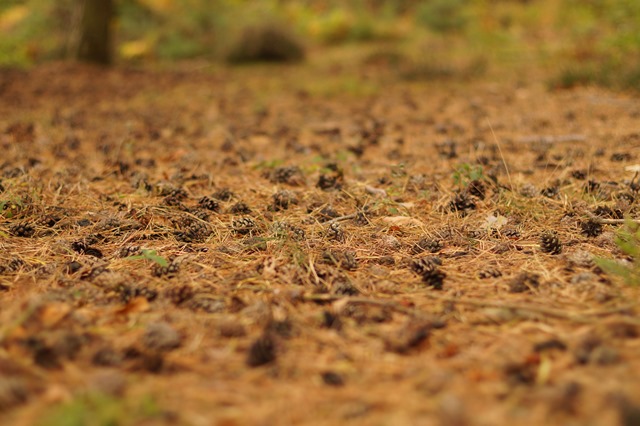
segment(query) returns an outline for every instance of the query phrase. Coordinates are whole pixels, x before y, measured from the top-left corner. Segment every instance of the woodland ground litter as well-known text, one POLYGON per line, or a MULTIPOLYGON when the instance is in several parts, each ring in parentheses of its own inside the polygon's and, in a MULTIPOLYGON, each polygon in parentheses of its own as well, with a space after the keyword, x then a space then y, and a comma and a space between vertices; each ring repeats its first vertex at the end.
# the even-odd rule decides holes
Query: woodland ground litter
POLYGON ((594 88, 551 91, 538 79, 401 81, 379 64, 352 69, 338 63, 323 67, 311 65, 214 68, 187 66, 168 69, 96 68, 65 64, 41 65, 28 71, 0 70, 0 202, 0 418, 4 424, 49 424, 63 416, 117 424, 553 424, 634 424, 640 414, 638 291, 595 267, 593 257, 624 258, 614 240, 618 224, 600 224, 596 218, 640 217, 638 185, 625 167, 640 162, 639 98, 594 88))

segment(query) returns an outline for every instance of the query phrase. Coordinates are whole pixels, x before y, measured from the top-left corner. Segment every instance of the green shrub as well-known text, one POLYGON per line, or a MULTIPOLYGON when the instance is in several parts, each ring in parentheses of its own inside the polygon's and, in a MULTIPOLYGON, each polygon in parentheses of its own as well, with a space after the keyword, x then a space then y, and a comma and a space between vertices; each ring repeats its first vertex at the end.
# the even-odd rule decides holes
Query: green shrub
POLYGON ((616 239, 616 244, 625 255, 629 256, 632 260, 630 264, 625 265, 613 260, 600 258, 595 260, 597 265, 606 272, 619 277, 623 279, 626 284, 636 286, 640 285, 640 224, 628 220, 622 228, 618 231, 616 239))
POLYGON ((305 53, 304 46, 298 38, 294 35, 292 31, 275 22, 267 22, 265 23, 251 24, 240 30, 235 42, 233 42, 226 56, 228 61, 234 63, 263 62, 294 62, 304 59, 305 53))
POLYGON ((433 31, 440 33, 444 33, 461 32, 466 26, 468 19, 465 13, 465 8, 467 4, 467 0, 425 0, 417 8, 416 15, 419 23, 433 31))

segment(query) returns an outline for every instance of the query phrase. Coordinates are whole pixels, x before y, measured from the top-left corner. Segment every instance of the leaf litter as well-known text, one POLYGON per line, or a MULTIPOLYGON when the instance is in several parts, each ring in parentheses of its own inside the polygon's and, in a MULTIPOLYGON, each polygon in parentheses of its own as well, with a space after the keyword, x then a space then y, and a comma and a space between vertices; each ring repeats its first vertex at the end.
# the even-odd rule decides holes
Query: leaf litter
POLYGON ((116 371, 126 379, 118 382, 118 398, 141 400, 151 394, 161 408, 157 422, 192 424, 203 418, 226 424, 273 423, 405 422, 444 423, 450 420, 490 419, 493 424, 588 422, 606 425, 638 409, 639 380, 637 289, 600 268, 594 258, 606 258, 623 268, 634 260, 615 243, 619 228, 639 217, 637 100, 594 106, 590 99, 614 95, 592 88, 548 93, 532 84, 526 97, 519 97, 517 83, 410 83, 391 80, 365 99, 346 93, 324 95, 307 67, 284 67, 278 77, 249 69, 198 71, 102 70, 75 65, 52 64, 21 72, 1 71, 0 140, 4 153, 0 174, 0 418, 12 423, 47 415, 50 406, 86 395, 97 375, 116 371))

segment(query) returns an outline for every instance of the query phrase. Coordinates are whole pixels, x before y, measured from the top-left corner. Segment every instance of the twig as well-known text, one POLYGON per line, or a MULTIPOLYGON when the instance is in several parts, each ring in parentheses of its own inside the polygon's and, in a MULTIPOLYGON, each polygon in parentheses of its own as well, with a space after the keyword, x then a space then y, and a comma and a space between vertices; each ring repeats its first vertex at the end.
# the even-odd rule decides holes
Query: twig
POLYGON ((357 213, 353 213, 355 214, 351 214, 338 217, 332 219, 324 223, 329 225, 334 223, 347 220, 356 218, 357 217, 357 213))
POLYGON ((551 143, 574 142, 582 142, 586 140, 586 136, 581 134, 567 134, 565 135, 559 135, 555 136, 547 135, 537 135, 525 136, 518 139, 518 142, 523 143, 551 143))
POLYGON ((593 213, 587 211, 586 213, 590 218, 592 220, 598 223, 603 224, 622 224, 629 223, 640 224, 640 219, 608 219, 602 218, 593 214, 593 213))
POLYGON ((302 300, 316 302, 321 301, 328 302, 339 301, 343 301, 348 304, 364 304, 378 306, 391 309, 397 312, 412 316, 424 316, 424 314, 417 310, 408 308, 394 301, 374 299, 362 297, 346 297, 337 295, 315 294, 304 295, 302 300))
POLYGON ((618 313, 623 313, 635 308, 637 304, 630 304, 625 306, 612 308, 603 310, 589 311, 578 314, 569 313, 564 310, 525 304, 518 304, 503 302, 496 302, 478 299, 468 298, 460 298, 447 296, 443 296, 427 293, 421 293, 428 298, 444 302, 461 304, 480 307, 487 307, 539 314, 554 318, 583 323, 588 323, 592 322, 592 317, 600 317, 618 313))
MULTIPOLYGON (((427 293, 421 293, 428 298, 444 302, 461 304, 479 307, 487 307, 539 314, 549 317, 581 323, 592 323, 594 318, 606 316, 614 314, 627 312, 637 306, 637 304, 631 304, 624 306, 601 310, 589 311, 578 314, 569 313, 563 310, 525 304, 518 304, 502 302, 496 302, 470 298, 460 298, 447 296, 443 296, 427 293)), ((347 297, 335 295, 321 295, 313 294, 303 296, 303 300, 308 301, 322 301, 329 302, 341 300, 348 304, 365 304, 379 306, 391 309, 397 312, 413 316, 424 316, 425 314, 415 309, 408 308, 396 302, 387 300, 382 300, 360 297, 347 297)))

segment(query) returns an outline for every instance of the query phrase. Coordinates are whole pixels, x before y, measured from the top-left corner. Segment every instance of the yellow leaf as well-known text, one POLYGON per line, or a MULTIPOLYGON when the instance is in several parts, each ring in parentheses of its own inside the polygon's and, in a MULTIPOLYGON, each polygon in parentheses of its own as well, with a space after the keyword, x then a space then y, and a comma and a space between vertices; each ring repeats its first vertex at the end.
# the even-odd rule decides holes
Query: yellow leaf
POLYGON ((8 9, 0 15, 0 32, 8 32, 10 31, 27 17, 29 13, 29 8, 24 5, 18 5, 8 9))
POLYGON ((147 39, 140 39, 123 43, 122 44, 119 49, 121 57, 125 59, 134 59, 141 58, 147 56, 152 52, 153 46, 152 42, 147 39))
POLYGON ((421 226, 424 224, 419 220, 414 218, 403 216, 389 216, 381 218, 383 222, 389 225, 398 226, 404 226, 408 225, 417 226, 421 226))

